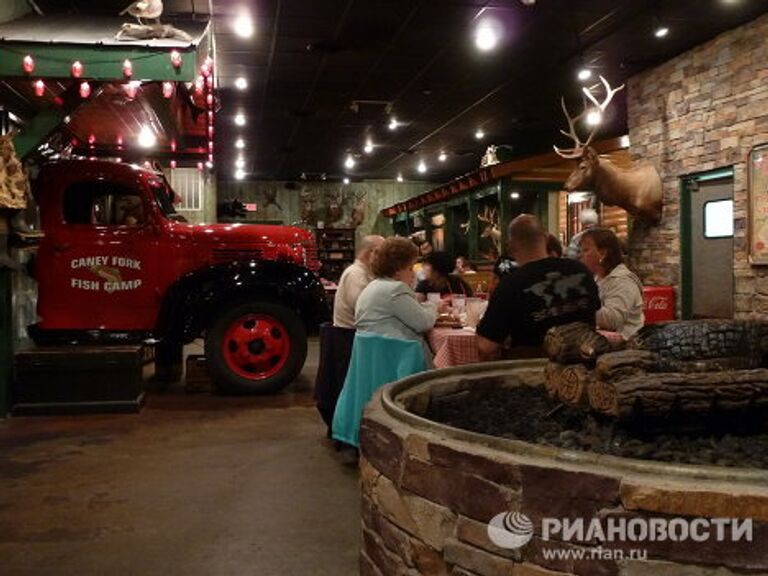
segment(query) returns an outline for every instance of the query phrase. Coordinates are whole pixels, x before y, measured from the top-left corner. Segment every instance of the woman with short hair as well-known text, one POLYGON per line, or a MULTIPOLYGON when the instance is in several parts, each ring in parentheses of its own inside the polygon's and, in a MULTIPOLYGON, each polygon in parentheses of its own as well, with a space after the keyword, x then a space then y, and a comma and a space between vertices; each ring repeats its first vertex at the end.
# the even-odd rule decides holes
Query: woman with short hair
POLYGON ((644 324, 644 309, 641 280, 623 263, 623 256, 620 241, 611 230, 603 228, 590 228, 583 233, 580 240, 580 260, 595 275, 602 307, 596 312, 596 321, 598 329, 620 333, 626 340, 634 335, 644 324))
POLYGON ((414 276, 413 268, 418 254, 416 246, 409 239, 394 237, 385 240, 374 254, 371 264, 371 269, 375 278, 361 293, 357 302, 355 316, 355 327, 359 330, 377 333, 396 338, 420 341, 423 345, 428 365, 431 365, 431 353, 422 335, 434 327, 438 313, 437 305, 431 302, 419 303, 413 290, 414 276))

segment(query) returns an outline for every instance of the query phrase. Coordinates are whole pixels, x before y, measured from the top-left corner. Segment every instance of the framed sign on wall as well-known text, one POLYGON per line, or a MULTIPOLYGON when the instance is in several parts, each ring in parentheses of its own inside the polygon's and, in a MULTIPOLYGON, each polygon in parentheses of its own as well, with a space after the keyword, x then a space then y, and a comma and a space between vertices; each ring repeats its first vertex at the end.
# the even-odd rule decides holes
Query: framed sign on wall
POLYGON ((754 147, 750 152, 748 160, 749 216, 749 238, 750 246, 749 255, 751 265, 768 265, 768 144, 763 144, 754 147))

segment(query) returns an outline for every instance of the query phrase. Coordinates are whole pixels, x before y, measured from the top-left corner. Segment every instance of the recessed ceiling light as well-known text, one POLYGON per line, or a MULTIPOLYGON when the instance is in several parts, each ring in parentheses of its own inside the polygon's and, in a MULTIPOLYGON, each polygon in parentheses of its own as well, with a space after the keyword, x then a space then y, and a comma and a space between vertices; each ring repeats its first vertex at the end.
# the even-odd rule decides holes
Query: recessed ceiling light
POLYGON ((246 123, 246 119, 244 114, 243 113, 239 113, 234 117, 234 121, 236 125, 241 126, 245 126, 246 123))
POLYGON ((592 71, 587 68, 583 68, 578 71, 578 72, 577 76, 579 81, 585 81, 592 77, 592 71))
POLYGON ((246 78, 244 77, 238 77, 235 81, 235 87, 240 90, 246 90, 248 86, 248 82, 246 78))
POLYGON ((403 182, 403 177, 401 173, 398 173, 397 178, 397 182, 403 182))
POLYGON ((654 35, 658 38, 662 38, 666 37, 669 33, 669 28, 665 26, 660 26, 654 31, 654 35))
POLYGON ((244 170, 240 169, 239 169, 237 170, 236 170, 234 175, 237 180, 243 180, 245 176, 245 174, 244 170))
POLYGON ((234 32, 239 36, 243 38, 249 38, 254 34, 254 29, 253 22, 249 14, 242 14, 234 20, 233 25, 234 32))
POLYGON ((364 152, 367 154, 371 154, 372 153, 374 148, 373 145, 372 141, 369 137, 366 141, 364 148, 364 152))
POLYGON ((586 123, 591 126, 596 126, 602 123, 602 113, 598 110, 591 110, 587 115, 586 119, 586 123))
POLYGON ((427 167, 426 163, 422 160, 418 163, 417 168, 418 172, 423 174, 427 171, 427 167))
POLYGON ((351 154, 348 154, 345 160, 344 165, 347 169, 351 169, 355 167, 356 162, 351 154))
POLYGON ((399 123, 396 119, 395 117, 391 117, 390 121, 388 126, 389 130, 393 131, 397 129, 399 125, 399 123))
POLYGON ((513 192, 510 194, 510 198, 514 200, 519 199, 520 197, 520 193, 518 192, 513 192))
POLYGON ((484 20, 478 23, 475 29, 474 38, 476 47, 483 52, 487 52, 493 50, 498 45, 500 34, 498 28, 498 24, 492 21, 484 20))
POLYGON ((150 148, 155 146, 157 139, 155 133, 151 129, 151 128, 145 125, 141 129, 139 134, 138 141, 139 145, 144 148, 150 148))
POLYGON ((242 138, 238 138, 235 143, 235 147, 238 149, 242 149, 245 147, 245 143, 243 139, 242 138))
POLYGON ((245 166, 245 162, 243 158, 242 157, 238 157, 238 158, 235 162, 235 164, 236 168, 241 169, 243 169, 245 166))
POLYGON ((438 160, 441 162, 445 162, 447 159, 447 154, 443 151, 441 151, 438 157, 438 160))
POLYGON ((348 185, 350 182, 349 178, 348 177, 344 177, 343 179, 343 183, 344 185, 348 185))
POLYGON ((483 130, 482 129, 478 129, 475 133, 475 138, 479 140, 483 139, 485 136, 485 134, 483 130))

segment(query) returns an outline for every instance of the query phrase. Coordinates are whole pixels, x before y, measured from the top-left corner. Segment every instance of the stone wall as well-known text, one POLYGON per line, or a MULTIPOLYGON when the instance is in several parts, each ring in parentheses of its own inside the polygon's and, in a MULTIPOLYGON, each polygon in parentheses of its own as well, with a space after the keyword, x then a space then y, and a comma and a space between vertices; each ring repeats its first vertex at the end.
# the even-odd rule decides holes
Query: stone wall
POLYGON ((315 220, 327 221, 326 210, 332 196, 342 193, 342 215, 336 223, 326 222, 327 227, 350 227, 352 212, 358 197, 365 200, 365 217, 358 230, 358 237, 372 233, 391 235, 392 229, 390 220, 381 216, 380 211, 384 208, 433 188, 434 184, 423 182, 399 182, 384 180, 370 180, 346 185, 328 182, 296 182, 292 190, 281 181, 265 181, 245 182, 223 181, 219 183, 218 202, 233 198, 237 198, 244 202, 257 204, 258 212, 248 214, 248 218, 254 220, 272 220, 287 224, 301 224, 302 202, 302 194, 312 199, 315 220), (276 203, 267 205, 266 194, 276 193, 276 203))
POLYGON ((414 419, 399 406, 404 405, 417 412, 435 395, 456 393, 470 386, 478 375, 508 380, 516 375, 527 385, 542 379, 542 369, 521 371, 510 362, 459 368, 414 377, 395 385, 401 389, 385 407, 380 392, 368 406, 361 428, 362 537, 360 576, 673 576, 725 576, 768 571, 768 550, 759 544, 768 534, 768 473, 700 466, 669 465, 565 451, 471 433, 414 419), (543 538, 542 518, 594 519, 645 518, 655 517, 753 519, 753 542, 681 542, 605 543, 598 540, 578 544, 543 538), (534 525, 533 538, 519 549, 497 547, 488 537, 487 524, 496 514, 516 510, 528 516, 534 525), (604 551, 618 549, 645 549, 646 559, 605 557, 604 551), (552 555, 553 550, 569 551, 570 557, 552 555))
POLYGON ((734 168, 734 212, 736 233, 734 250, 735 308, 737 317, 746 317, 752 312, 768 313, 768 269, 749 266, 748 262, 747 217, 747 159, 750 149, 755 145, 768 142, 768 32, 768 15, 728 32, 656 68, 633 77, 628 84, 628 111, 630 151, 634 159, 653 162, 659 170, 664 184, 664 212, 662 224, 656 228, 636 224, 630 235, 629 247, 631 264, 647 285, 672 285, 680 287, 680 177, 729 166, 734 168))

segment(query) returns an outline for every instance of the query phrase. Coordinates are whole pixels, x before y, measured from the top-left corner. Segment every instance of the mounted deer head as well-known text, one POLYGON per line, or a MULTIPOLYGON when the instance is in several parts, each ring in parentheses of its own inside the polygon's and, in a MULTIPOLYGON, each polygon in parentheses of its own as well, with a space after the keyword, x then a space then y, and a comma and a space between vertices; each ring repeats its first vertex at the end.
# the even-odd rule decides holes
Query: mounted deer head
POLYGON ((662 206, 662 186, 661 179, 655 167, 649 164, 640 165, 629 169, 619 168, 606 159, 600 157, 590 145, 596 134, 599 122, 595 124, 583 143, 577 133, 576 124, 590 112, 604 113, 613 97, 624 85, 613 89, 604 77, 600 76, 605 92, 605 98, 599 102, 592 92, 595 87, 583 88, 584 95, 596 107, 591 109, 585 103, 584 110, 576 117, 571 116, 562 97, 561 105, 569 126, 569 132, 560 131, 575 143, 571 149, 553 148, 557 154, 566 159, 579 159, 578 167, 568 176, 564 187, 567 191, 582 190, 593 190, 600 201, 605 204, 618 206, 639 219, 657 223, 661 220, 662 206))
POLYGON ((368 192, 354 193, 355 202, 351 214, 351 222, 353 227, 357 227, 361 225, 365 219, 367 202, 366 203, 367 193, 368 192))
POLYGON ((336 192, 326 194, 326 216, 325 221, 328 223, 333 223, 338 221, 342 218, 343 212, 343 204, 344 200, 343 191, 341 189, 336 192))
POLYGON ((485 206, 482 214, 477 214, 478 221, 485 224, 480 234, 480 238, 489 238, 491 241, 497 253, 501 253, 501 231, 499 225, 497 208, 493 208, 489 206, 485 206))
POLYGON ((314 204, 315 200, 313 192, 307 192, 305 187, 302 187, 302 191, 300 193, 302 207, 300 213, 301 221, 312 226, 316 224, 317 220, 314 204))

